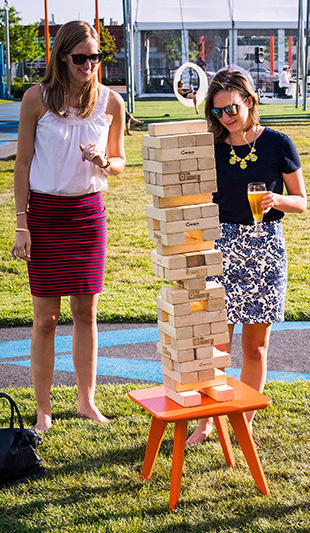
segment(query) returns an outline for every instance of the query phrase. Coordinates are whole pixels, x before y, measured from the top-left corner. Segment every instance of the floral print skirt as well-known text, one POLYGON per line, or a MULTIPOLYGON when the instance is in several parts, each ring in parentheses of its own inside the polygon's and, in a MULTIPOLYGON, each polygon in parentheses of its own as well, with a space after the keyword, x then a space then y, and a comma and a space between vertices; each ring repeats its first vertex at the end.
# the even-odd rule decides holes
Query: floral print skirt
POLYGON ((253 226, 223 223, 221 225, 221 239, 215 242, 215 248, 220 249, 223 255, 223 275, 211 278, 221 283, 225 288, 225 292, 228 323, 252 324, 257 323, 272 323, 284 320, 284 309, 287 280, 287 256, 281 221, 264 222, 262 234, 257 236, 253 226))

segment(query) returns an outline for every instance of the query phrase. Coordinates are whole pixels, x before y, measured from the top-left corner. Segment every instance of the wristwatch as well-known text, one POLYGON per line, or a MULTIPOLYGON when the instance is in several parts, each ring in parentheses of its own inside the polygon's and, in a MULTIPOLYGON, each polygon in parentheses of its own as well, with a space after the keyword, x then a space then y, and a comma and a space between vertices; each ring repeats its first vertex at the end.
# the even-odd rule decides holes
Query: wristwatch
POLYGON ((106 165, 102 166, 99 166, 100 169, 105 170, 111 165, 111 161, 110 159, 106 157, 106 161, 107 161, 106 165))

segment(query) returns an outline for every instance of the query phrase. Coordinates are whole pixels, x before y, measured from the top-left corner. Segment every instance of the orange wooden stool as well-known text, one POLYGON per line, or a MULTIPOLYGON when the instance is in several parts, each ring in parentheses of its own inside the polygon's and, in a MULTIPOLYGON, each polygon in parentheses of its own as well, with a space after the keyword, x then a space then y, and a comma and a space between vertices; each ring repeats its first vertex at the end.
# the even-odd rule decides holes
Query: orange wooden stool
POLYGON ((169 422, 175 423, 170 492, 169 510, 174 509, 179 498, 188 421, 213 416, 227 465, 235 467, 235 462, 225 417, 227 415, 243 452, 257 486, 261 493, 269 495, 269 490, 246 418, 245 412, 265 408, 271 404, 271 399, 267 397, 234 378, 228 378, 228 384, 235 389, 235 399, 227 402, 218 402, 202 394, 202 405, 186 408, 166 397, 164 386, 135 390, 128 393, 130 397, 152 414, 152 420, 141 477, 145 480, 150 478, 166 427, 169 422))

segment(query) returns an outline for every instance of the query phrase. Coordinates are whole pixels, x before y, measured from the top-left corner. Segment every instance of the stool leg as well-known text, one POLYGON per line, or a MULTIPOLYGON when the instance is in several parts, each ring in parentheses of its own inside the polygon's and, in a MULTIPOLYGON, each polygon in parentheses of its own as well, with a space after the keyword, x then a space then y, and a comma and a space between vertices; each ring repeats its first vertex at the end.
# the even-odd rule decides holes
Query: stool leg
POLYGON ((181 481, 185 446, 188 421, 182 420, 175 423, 174 439, 173 450, 172 465, 171 476, 170 497, 169 502, 169 510, 174 509, 179 499, 181 481))
POLYGON ((237 413, 229 414, 228 416, 234 431, 252 474, 255 481, 260 492, 269 496, 270 492, 265 477, 253 440, 247 421, 245 413, 242 413, 237 413))
POLYGON ((150 479, 152 472, 161 444, 167 424, 168 423, 164 422, 153 416, 146 450, 145 455, 141 476, 142 480, 150 479))
POLYGON ((229 435, 226 421, 225 416, 213 416, 219 438, 225 458, 227 465, 230 466, 235 467, 236 465, 229 435))

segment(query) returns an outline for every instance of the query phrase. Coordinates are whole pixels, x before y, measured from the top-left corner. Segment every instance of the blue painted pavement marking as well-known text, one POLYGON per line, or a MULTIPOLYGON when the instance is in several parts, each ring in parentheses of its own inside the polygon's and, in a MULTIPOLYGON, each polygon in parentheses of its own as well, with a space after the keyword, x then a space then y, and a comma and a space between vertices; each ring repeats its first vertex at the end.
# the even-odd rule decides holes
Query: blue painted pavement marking
MULTIPOLYGON (((138 344, 152 342, 156 342, 159 340, 157 327, 147 327, 143 328, 136 328, 98 332, 98 344, 99 348, 133 344, 138 344)), ((5 341, 0 343, 0 359, 7 358, 12 358, 30 355, 30 346, 31 342, 30 338, 25 340, 5 341)), ((72 335, 67 336, 57 336, 55 339, 55 353, 60 353, 72 351, 72 335)))
MULTIPOLYGON (((100 356, 98 358, 97 373, 99 375, 154 382, 163 383, 162 366, 160 361, 139 360, 120 358, 115 358, 100 356)), ((290 382, 310 380, 310 373, 291 372, 267 371, 267 381, 283 381, 290 382)), ((66 354, 55 357, 55 371, 75 372, 71 354, 66 354)), ((225 371, 227 375, 235 378, 240 379, 241 369, 227 367, 225 371)), ((11 365, 21 366, 29 368, 31 364, 30 359, 25 360, 9 361, 11 365)), ((6 361, 1 361, 0 364, 6 364, 6 361)))

